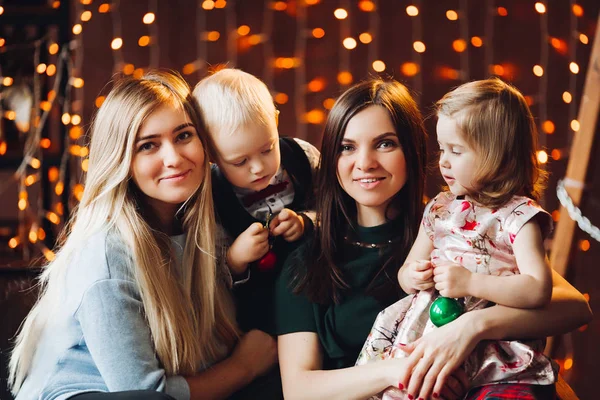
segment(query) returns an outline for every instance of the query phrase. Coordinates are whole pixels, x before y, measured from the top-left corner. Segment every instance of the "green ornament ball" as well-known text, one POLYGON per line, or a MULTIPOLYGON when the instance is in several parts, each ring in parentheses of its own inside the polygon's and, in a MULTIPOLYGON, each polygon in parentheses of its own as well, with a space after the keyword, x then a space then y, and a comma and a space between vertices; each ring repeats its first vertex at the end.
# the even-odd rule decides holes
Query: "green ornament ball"
POLYGON ((432 304, 429 311, 431 321, 435 326, 440 327, 454 320, 460 316, 463 312, 463 308, 459 301, 453 298, 443 297, 438 297, 432 304))

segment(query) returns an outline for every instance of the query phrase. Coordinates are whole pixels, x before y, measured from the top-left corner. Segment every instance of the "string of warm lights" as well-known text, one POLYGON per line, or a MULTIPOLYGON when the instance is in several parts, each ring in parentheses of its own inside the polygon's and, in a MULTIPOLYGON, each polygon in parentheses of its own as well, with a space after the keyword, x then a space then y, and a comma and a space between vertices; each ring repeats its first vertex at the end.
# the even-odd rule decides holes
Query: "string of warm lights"
POLYGON ((362 3, 363 7, 362 10, 369 13, 369 32, 362 33, 359 37, 360 41, 365 44, 369 44, 368 49, 368 58, 367 60, 368 64, 367 69, 370 68, 379 73, 385 71, 386 67, 384 61, 379 58, 379 45, 380 25, 379 4, 377 0, 373 0, 371 6, 366 3, 362 3))
POLYGON ((122 26, 120 14, 120 0, 113 0, 113 1, 110 7, 112 21, 113 37, 111 44, 111 48, 113 49, 114 71, 118 72, 122 70, 124 66, 124 60, 122 52, 123 41, 122 34, 122 26))
POLYGON ((494 37, 494 28, 495 18, 497 11, 493 0, 486 0, 486 11, 485 24, 484 31, 486 44, 484 50, 484 59, 486 71, 493 73, 494 51, 493 41, 494 37))
POLYGON ((237 49, 238 33, 238 29, 235 28, 236 26, 235 0, 228 0, 227 6, 225 7, 226 11, 226 22, 227 44, 227 61, 231 67, 235 67, 237 64, 237 49))
POLYGON ((426 46, 422 39, 423 38, 422 25, 419 15, 420 0, 416 0, 415 2, 418 6, 410 5, 406 8, 406 14, 411 17, 412 25, 412 46, 414 51, 412 53, 412 63, 405 63, 402 68, 402 71, 405 75, 413 77, 412 85, 415 92, 419 94, 417 100, 420 106, 420 100, 423 89, 422 78, 422 55, 426 50, 426 46))
POLYGON ((350 0, 341 0, 341 8, 339 8, 334 11, 334 16, 341 22, 339 23, 340 29, 340 37, 342 40, 343 49, 341 51, 339 59, 339 67, 338 80, 341 90, 345 90, 346 87, 352 83, 353 79, 350 67, 350 51, 357 47, 357 41, 351 36, 351 22, 349 10, 350 10, 350 0))
MULTIPOLYGON (((196 58, 192 63, 186 64, 183 68, 183 74, 190 74, 195 72, 198 80, 202 78, 202 74, 206 63, 208 46, 208 41, 209 43, 211 33, 206 31, 206 17, 207 13, 203 10, 202 6, 203 0, 198 0, 197 2, 195 18, 196 36, 196 58)), ((216 31, 217 39, 220 35, 216 31)))
POLYGON ((460 53, 460 79, 465 82, 470 80, 469 53, 469 48, 468 44, 469 40, 469 31, 468 8, 468 0, 460 0, 459 25, 460 35, 460 39, 454 42, 453 45, 454 49, 460 53))
MULTIPOLYGON (((548 66, 549 53, 549 39, 550 37, 548 29, 548 14, 546 11, 546 4, 539 2, 535 4, 536 11, 540 14, 540 71, 541 70, 539 86, 539 90, 537 98, 538 106, 538 119, 542 124, 546 123, 549 125, 553 124, 552 121, 548 121, 547 108, 549 65, 548 66)), ((539 137, 540 139, 540 148, 545 149, 546 147, 546 135, 542 133, 539 137)), ((544 131, 542 125, 539 130, 540 132, 544 131)), ((547 162, 547 154, 545 157, 547 162)))
POLYGON ((274 6, 265 1, 263 12, 262 34, 261 34, 263 46, 264 58, 266 61, 263 65, 263 80, 269 89, 274 93, 274 97, 277 103, 277 94, 275 90, 274 79, 274 68, 275 62, 274 58, 273 43, 271 39, 273 32, 274 6))
POLYGON ((306 6, 299 2, 296 7, 296 36, 294 56, 294 60, 301 60, 295 71, 295 100, 296 126, 296 136, 305 140, 307 139, 307 126, 305 122, 306 108, 306 61, 306 35, 307 25, 306 6))
POLYGON ((143 23, 148 25, 149 37, 147 41, 145 36, 140 37, 138 44, 143 47, 148 41, 150 45, 150 60, 149 64, 150 68, 155 68, 159 67, 160 61, 160 50, 158 36, 159 34, 158 29, 158 24, 155 22, 158 9, 158 0, 149 0, 148 11, 143 18, 143 23))

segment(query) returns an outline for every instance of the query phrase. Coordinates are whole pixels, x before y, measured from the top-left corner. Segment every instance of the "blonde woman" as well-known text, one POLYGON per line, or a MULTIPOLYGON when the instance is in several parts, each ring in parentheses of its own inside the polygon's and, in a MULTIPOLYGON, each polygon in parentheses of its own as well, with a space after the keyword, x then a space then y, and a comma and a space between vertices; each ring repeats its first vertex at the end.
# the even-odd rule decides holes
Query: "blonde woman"
POLYGON ((84 195, 55 260, 48 265, 41 278, 41 295, 18 334, 10 363, 9 383, 17 399, 163 399, 226 398, 272 367, 276 361, 275 341, 263 332, 251 331, 240 339, 228 287, 230 276, 218 267, 214 258, 215 234, 209 165, 204 134, 188 85, 177 74, 154 71, 141 79, 122 79, 117 82, 96 115, 91 132, 90 159, 84 195))

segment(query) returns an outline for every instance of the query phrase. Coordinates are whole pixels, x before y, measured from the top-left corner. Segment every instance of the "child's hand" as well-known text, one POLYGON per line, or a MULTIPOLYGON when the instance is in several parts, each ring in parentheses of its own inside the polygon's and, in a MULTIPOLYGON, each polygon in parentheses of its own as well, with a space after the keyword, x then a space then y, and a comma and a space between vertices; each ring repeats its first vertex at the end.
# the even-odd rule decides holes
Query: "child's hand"
POLYGON ((245 231, 240 234, 230 247, 227 253, 227 262, 234 273, 239 274, 243 273, 246 269, 248 264, 259 259, 267 253, 269 249, 269 231, 260 222, 255 222, 248 227, 245 231))
POLYGON ((435 288, 439 291, 442 296, 455 298, 468 296, 472 293, 470 289, 472 278, 472 273, 467 269, 460 265, 451 263, 444 263, 435 266, 433 270, 435 284, 435 288))
POLYGON ((404 290, 409 289, 406 293, 414 293, 417 291, 426 290, 434 286, 433 275, 433 266, 430 260, 416 260, 404 265, 398 274, 398 279, 401 286, 404 290))
POLYGON ((300 215, 290 209, 284 208, 271 222, 269 227, 272 235, 277 236, 282 235, 285 240, 289 242, 295 241, 301 238, 304 232, 304 220, 300 215))

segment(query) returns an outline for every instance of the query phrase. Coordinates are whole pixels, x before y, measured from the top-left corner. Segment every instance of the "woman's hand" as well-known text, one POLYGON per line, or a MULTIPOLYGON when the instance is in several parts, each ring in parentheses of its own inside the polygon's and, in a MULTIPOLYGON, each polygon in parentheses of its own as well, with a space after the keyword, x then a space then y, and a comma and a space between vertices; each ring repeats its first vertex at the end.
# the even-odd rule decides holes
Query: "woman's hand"
POLYGON ((262 375, 269 371, 278 361, 277 342, 275 338, 264 332, 259 330, 251 330, 242 337, 235 348, 232 357, 246 369, 252 380, 257 377, 262 375))
MULTIPOLYGON (((445 384, 450 376, 455 373, 464 361, 471 353, 480 340, 477 327, 468 312, 452 322, 434 330, 413 343, 403 346, 402 350, 410 354, 407 360, 407 370, 413 372, 406 376, 400 382, 414 398, 422 398, 437 397, 443 393, 445 384)), ((465 390, 469 386, 465 384, 465 390)))

